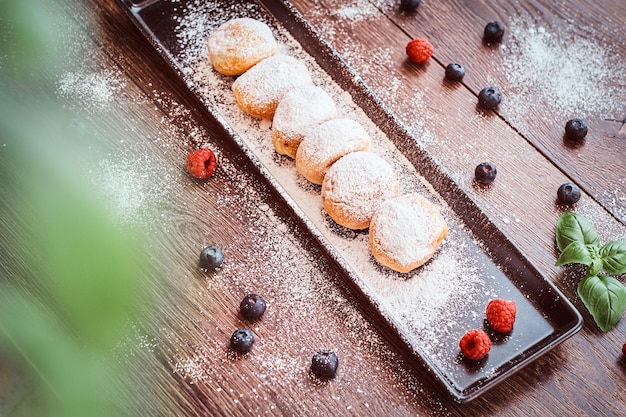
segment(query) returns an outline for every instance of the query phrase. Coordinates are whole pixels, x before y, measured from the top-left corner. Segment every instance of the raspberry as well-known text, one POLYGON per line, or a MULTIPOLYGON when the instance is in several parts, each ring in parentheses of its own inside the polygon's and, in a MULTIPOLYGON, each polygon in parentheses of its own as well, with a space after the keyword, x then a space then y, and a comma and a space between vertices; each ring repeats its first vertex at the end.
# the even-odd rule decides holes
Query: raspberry
POLYGON ((463 355, 467 358, 473 360, 479 360, 484 358, 489 352, 491 348, 491 341, 488 335, 481 329, 470 329, 460 338, 459 346, 463 355))
POLYGON ((186 160, 186 168, 193 177, 200 179, 207 179, 211 177, 215 171, 217 166, 217 162, 216 157, 212 150, 207 148, 201 148, 188 153, 186 160))
POLYGON ((432 56, 434 52, 434 48, 427 39, 423 38, 417 38, 409 42, 406 46, 406 52, 410 60, 418 64, 424 64, 432 56))
POLYGON ((622 351, 623 355, 625 355, 626 357, 626 343, 624 343, 624 345, 622 347, 622 351))
POLYGON ((486 308, 486 317, 489 324, 492 329, 498 332, 507 333, 511 331, 516 317, 516 305, 514 301, 501 299, 490 300, 486 308))

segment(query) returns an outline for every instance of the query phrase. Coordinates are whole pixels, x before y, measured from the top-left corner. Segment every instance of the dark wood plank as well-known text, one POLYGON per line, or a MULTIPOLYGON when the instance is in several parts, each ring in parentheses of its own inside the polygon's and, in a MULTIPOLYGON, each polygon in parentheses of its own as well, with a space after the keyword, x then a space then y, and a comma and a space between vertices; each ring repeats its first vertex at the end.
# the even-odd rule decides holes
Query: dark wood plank
POLYGON ((526 2, 522 5, 514 2, 457 1, 449 3, 444 10, 437 3, 425 2, 412 14, 402 13, 397 6, 384 5, 382 10, 411 37, 426 37, 435 45, 435 60, 441 67, 456 60, 468 68, 464 84, 476 95, 483 88, 492 84, 503 92, 504 99, 498 113, 517 131, 583 189, 622 222, 626 222, 625 169, 626 148, 618 133, 626 113, 623 99, 626 89, 624 59, 626 52, 623 31, 626 19, 623 2, 607 0, 600 2, 526 2), (563 128, 567 120, 576 117, 586 120, 591 129, 583 145, 577 146, 563 140, 563 128), (507 27, 502 45, 486 45, 481 39, 483 28, 490 20, 500 20, 507 27))

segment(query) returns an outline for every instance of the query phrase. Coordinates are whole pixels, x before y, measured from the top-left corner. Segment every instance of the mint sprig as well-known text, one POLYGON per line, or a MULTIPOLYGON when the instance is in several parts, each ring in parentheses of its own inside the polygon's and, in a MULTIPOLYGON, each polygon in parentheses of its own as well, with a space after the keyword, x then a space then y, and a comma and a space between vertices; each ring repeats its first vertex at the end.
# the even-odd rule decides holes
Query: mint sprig
POLYGON ((617 279, 611 275, 620 275, 626 273, 626 241, 617 240, 601 245, 597 232, 589 220, 571 211, 565 211, 559 218, 556 228, 556 243, 561 253, 556 262, 556 266, 578 263, 587 266, 585 277, 579 282, 577 289, 578 294, 600 329, 605 332, 613 328, 622 316, 626 307, 626 287, 617 279), (607 274, 600 274, 603 270, 607 274))

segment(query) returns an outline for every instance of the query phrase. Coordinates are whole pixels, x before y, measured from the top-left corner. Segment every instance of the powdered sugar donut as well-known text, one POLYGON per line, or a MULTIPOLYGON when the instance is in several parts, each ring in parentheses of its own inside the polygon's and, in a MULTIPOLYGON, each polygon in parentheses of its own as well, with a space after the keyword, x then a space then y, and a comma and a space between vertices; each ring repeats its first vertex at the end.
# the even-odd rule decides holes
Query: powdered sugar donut
POLYGON ((338 118, 323 123, 305 135, 296 153, 296 170, 310 181, 316 184, 322 184, 326 172, 333 163, 342 157, 352 152, 369 150, 371 142, 370 137, 361 124, 351 119, 343 118, 338 118))
POLYGON ((406 273, 422 265, 430 259, 448 233, 448 227, 437 207, 420 194, 411 193, 386 201, 379 206, 371 220, 369 232, 369 247, 375 259, 381 264, 399 272, 406 273))
POLYGON ((276 54, 277 48, 277 43, 269 26, 259 20, 248 18, 240 18, 227 21, 208 37, 207 44, 209 59, 217 71, 225 75, 240 75, 262 60, 276 54))
POLYGON ((276 55, 265 59, 251 68, 235 80, 232 87, 239 108, 246 113, 258 118, 269 119, 273 117, 278 104, 287 92, 298 86, 312 84, 311 76, 306 66, 299 59, 286 55, 276 55))
POLYGON ((369 227, 371 218, 380 204, 386 200, 398 195, 398 181, 392 167, 379 156, 371 152, 352 152, 342 157, 329 168, 322 183, 321 195, 324 209, 333 220, 340 225, 348 228, 357 230, 369 227))
POLYGON ((279 153, 295 158, 297 150, 305 135, 314 127, 336 116, 336 106, 333 100, 322 88, 311 85, 303 85, 292 89, 286 93, 277 106, 272 125, 272 139, 275 150, 279 153))

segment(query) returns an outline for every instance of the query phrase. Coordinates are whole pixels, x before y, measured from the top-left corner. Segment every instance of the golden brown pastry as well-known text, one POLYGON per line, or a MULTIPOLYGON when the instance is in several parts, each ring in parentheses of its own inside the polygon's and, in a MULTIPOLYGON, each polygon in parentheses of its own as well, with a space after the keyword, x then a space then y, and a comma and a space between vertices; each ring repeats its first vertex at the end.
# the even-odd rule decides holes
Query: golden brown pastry
POLYGON ((276 152, 295 158, 297 150, 305 135, 313 128, 326 121, 336 117, 336 106, 333 100, 322 88, 312 85, 303 85, 292 89, 286 93, 277 106, 272 125, 272 140, 276 152))
POLYGON ((357 230, 369 227, 371 218, 381 203, 398 195, 398 182, 392 167, 379 156, 371 152, 352 152, 342 157, 329 168, 322 183, 321 195, 324 209, 333 220, 340 225, 348 228, 357 230))
POLYGON ((411 193, 386 201, 380 205, 371 220, 369 232, 369 247, 374 258, 381 264, 399 272, 406 273, 422 265, 430 259, 448 233, 448 227, 438 208, 424 197, 416 193, 411 193))
POLYGON ((296 154, 296 170, 310 181, 316 184, 322 184, 324 176, 331 165, 342 157, 352 152, 369 150, 371 142, 370 137, 361 124, 351 119, 343 118, 338 118, 323 123, 308 133, 301 142, 296 154))
POLYGON ((286 93, 297 86, 308 85, 312 84, 311 75, 302 61, 287 55, 274 55, 258 63, 236 79, 232 86, 238 106, 244 112, 254 117, 271 120, 279 103, 286 93))
POLYGON ((208 37, 207 44, 209 58, 215 69, 222 74, 231 76, 242 74, 254 65, 266 58, 275 55, 277 50, 277 43, 270 28, 264 23, 258 20, 249 18, 239 18, 227 21, 208 37))

